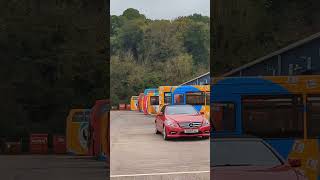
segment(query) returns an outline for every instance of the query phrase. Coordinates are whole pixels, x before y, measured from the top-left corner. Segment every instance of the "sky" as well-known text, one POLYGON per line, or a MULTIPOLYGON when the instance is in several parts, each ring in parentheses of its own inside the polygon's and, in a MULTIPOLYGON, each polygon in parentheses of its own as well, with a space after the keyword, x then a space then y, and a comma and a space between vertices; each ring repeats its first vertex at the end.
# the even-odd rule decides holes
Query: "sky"
POLYGON ((166 19, 171 20, 176 18, 180 16, 186 16, 191 15, 195 13, 207 16, 210 16, 210 0, 110 0, 110 15, 122 15, 123 11, 129 8, 133 8, 139 10, 140 13, 145 15, 148 19, 166 19))

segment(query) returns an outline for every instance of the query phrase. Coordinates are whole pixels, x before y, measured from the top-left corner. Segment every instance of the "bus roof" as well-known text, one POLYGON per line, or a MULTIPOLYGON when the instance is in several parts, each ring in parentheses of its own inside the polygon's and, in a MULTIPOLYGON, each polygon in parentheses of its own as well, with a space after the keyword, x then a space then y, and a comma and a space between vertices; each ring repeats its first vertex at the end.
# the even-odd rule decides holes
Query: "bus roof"
POLYGON ((211 90, 211 96, 215 98, 211 98, 211 102, 215 101, 219 101, 221 98, 230 100, 238 98, 242 95, 286 95, 291 94, 314 93, 320 93, 320 75, 314 75, 312 76, 272 76, 258 77, 233 77, 221 78, 214 80, 211 90))

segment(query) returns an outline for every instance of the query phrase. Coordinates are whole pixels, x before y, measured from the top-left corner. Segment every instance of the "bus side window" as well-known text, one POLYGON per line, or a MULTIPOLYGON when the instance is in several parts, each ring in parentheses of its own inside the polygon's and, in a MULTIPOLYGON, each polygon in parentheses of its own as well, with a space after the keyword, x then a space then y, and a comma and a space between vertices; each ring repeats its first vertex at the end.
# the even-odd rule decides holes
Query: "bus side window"
POLYGON ((174 104, 184 104, 184 95, 182 94, 174 94, 174 104))
POLYGON ((244 133, 262 137, 303 137, 303 119, 302 100, 301 96, 297 95, 265 95, 261 96, 242 96, 242 125, 244 133))
POLYGON ((236 125, 235 127, 236 122, 235 117, 235 105, 232 103, 213 103, 215 104, 211 105, 211 111, 210 109, 212 120, 212 124, 214 128, 215 131, 235 131, 236 129, 236 125))
POLYGON ((186 93, 186 104, 195 105, 205 105, 205 94, 202 92, 188 92, 190 93, 186 93))

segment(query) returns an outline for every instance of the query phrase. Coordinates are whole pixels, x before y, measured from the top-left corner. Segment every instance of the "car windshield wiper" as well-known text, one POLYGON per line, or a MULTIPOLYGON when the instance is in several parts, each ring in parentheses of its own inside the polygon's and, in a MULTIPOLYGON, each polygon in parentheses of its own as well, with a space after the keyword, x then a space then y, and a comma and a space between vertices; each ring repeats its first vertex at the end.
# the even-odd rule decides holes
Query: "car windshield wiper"
POLYGON ((217 167, 230 166, 252 166, 252 164, 220 164, 218 165, 213 165, 213 167, 217 167))

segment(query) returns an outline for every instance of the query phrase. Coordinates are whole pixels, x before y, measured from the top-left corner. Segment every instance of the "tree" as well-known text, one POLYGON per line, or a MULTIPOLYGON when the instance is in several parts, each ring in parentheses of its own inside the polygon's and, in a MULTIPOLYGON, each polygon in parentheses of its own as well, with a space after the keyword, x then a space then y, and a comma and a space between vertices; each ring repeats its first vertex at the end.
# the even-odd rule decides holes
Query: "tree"
POLYGON ((161 85, 177 85, 203 73, 208 72, 210 42, 209 37, 209 17, 203 16, 196 14, 184 17, 180 17, 172 21, 166 20, 152 20, 148 19, 138 11, 134 9, 128 9, 120 16, 111 16, 111 31, 112 31, 110 39, 111 43, 111 94, 113 106, 119 103, 128 103, 131 96, 136 95, 142 92, 147 88, 156 88, 161 85))
POLYGON ((183 36, 184 46, 187 52, 193 56, 195 64, 203 64, 209 66, 210 45, 210 31, 209 26, 201 22, 193 22, 189 24, 189 25, 185 30, 183 34, 183 36))
POLYGON ((135 20, 132 20, 128 21, 124 24, 119 32, 119 36, 120 47, 122 52, 128 52, 128 51, 132 52, 133 55, 136 61, 137 59, 138 61, 139 57, 140 53, 141 55, 143 44, 144 32, 141 25, 143 25, 144 24, 140 21, 135 20))
POLYGON ((143 14, 139 14, 141 13, 137 10, 132 8, 130 8, 126 9, 123 13, 122 16, 129 20, 137 19, 142 18, 142 19, 146 19, 144 15, 143 14))
POLYGON ((182 46, 182 42, 177 38, 177 30, 175 24, 171 23, 170 21, 164 20, 156 20, 148 25, 145 30, 144 45, 144 57, 146 61, 159 61, 163 62, 168 59, 174 57, 178 55, 182 52, 184 52, 184 50, 182 46))

